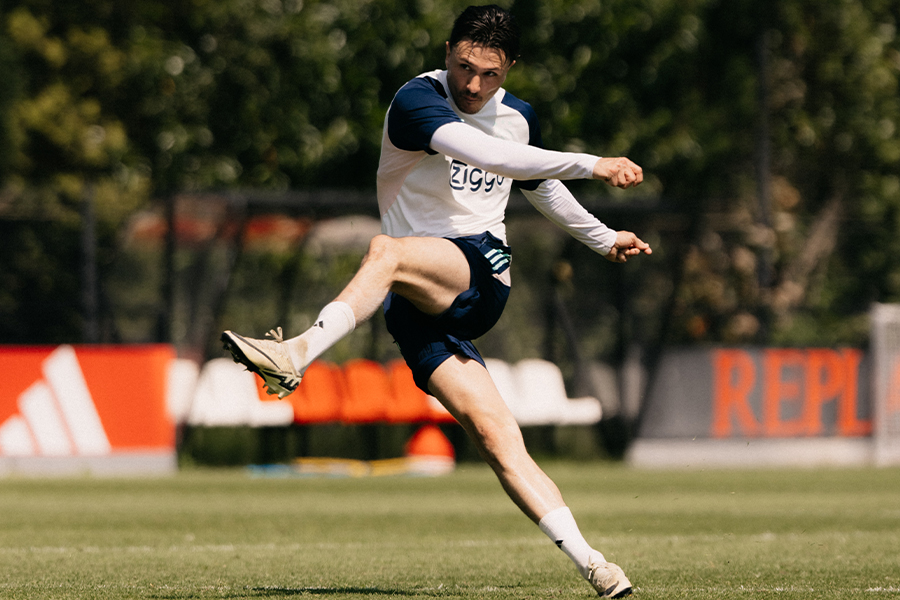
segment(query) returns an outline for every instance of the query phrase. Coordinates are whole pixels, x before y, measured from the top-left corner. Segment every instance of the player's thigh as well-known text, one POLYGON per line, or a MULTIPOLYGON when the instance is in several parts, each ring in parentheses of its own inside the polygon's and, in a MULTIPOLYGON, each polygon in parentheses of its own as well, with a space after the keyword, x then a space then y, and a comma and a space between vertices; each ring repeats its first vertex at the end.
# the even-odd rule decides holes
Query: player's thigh
POLYGON ((490 455, 485 457, 502 459, 504 454, 508 458, 525 453, 521 430, 485 368, 477 361, 454 355, 436 369, 429 380, 429 389, 460 423, 482 451, 490 455))
POLYGON ((419 309, 427 314, 438 314, 449 308, 455 298, 470 287, 471 281, 470 267, 464 253, 451 241, 441 238, 415 237, 407 237, 395 239, 399 257, 391 291, 405 297, 419 309))

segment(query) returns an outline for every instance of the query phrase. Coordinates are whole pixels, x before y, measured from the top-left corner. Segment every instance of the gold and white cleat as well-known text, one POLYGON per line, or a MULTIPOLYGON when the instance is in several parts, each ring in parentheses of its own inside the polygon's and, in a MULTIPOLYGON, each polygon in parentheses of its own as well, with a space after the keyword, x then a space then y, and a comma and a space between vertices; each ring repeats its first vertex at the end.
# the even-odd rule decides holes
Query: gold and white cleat
POLYGON ((231 331, 224 331, 221 337, 225 349, 231 353, 235 362, 242 364, 262 378, 267 388, 267 393, 273 395, 277 394, 279 398, 283 398, 293 392, 300 383, 302 375, 296 371, 287 348, 283 339, 281 327, 266 334, 274 340, 263 340, 244 337, 231 331))

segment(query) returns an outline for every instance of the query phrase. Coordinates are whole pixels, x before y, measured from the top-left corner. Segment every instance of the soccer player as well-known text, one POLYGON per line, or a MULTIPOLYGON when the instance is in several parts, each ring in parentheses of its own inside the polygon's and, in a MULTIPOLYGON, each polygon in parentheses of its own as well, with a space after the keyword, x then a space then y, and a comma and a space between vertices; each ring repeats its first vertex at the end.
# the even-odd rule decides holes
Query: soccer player
POLYGON ((514 503, 567 554, 602 598, 618 598, 631 594, 632 586, 623 571, 586 542, 555 484, 527 453, 520 429, 487 372, 482 358, 471 341, 486 333, 499 320, 510 290, 510 250, 505 241, 504 213, 514 180, 537 210, 608 260, 621 263, 641 253, 650 254, 652 249, 632 232, 611 230, 582 207, 559 180, 594 178, 620 188, 636 187, 644 178, 640 167, 625 157, 606 158, 585 154, 542 150, 538 123, 532 107, 501 88, 519 53, 519 31, 511 14, 494 5, 467 8, 456 20, 446 47, 446 68, 415 77, 396 93, 385 120, 376 189, 384 233, 373 238, 359 270, 334 301, 324 307, 310 330, 285 341, 279 328, 270 332, 271 340, 250 338, 225 330, 222 340, 235 359, 262 377, 270 393, 283 397, 296 389, 306 368, 314 359, 383 307, 386 323, 421 389, 437 397, 468 433, 514 503))

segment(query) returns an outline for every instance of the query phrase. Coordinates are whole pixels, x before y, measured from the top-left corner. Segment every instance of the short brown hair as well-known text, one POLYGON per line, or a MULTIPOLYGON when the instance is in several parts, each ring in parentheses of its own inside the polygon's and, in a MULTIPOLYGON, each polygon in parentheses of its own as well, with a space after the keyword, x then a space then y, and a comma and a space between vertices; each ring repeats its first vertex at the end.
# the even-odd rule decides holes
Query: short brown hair
POLYGON ((520 42, 520 31, 514 17, 507 11, 496 5, 485 6, 469 6, 459 15, 454 23, 449 40, 450 46, 454 47, 461 41, 469 41, 474 44, 502 51, 508 63, 518 59, 520 42))

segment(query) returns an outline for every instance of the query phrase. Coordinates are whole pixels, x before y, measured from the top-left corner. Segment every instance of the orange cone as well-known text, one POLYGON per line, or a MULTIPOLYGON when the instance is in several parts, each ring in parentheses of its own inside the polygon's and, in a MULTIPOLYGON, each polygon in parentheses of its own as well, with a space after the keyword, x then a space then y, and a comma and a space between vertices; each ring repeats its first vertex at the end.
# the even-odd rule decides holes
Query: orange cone
POLYGON ((405 452, 411 472, 415 474, 435 476, 445 474, 453 471, 455 467, 455 452, 451 443, 436 425, 430 424, 421 427, 406 443, 405 452))

